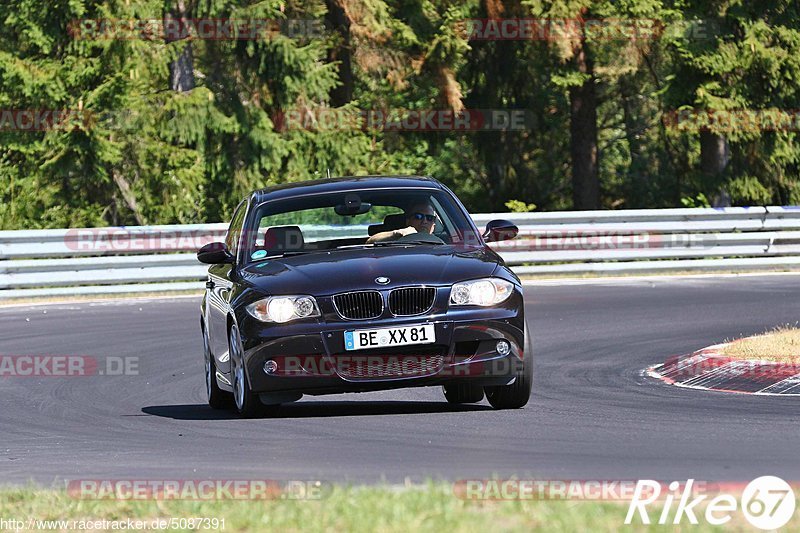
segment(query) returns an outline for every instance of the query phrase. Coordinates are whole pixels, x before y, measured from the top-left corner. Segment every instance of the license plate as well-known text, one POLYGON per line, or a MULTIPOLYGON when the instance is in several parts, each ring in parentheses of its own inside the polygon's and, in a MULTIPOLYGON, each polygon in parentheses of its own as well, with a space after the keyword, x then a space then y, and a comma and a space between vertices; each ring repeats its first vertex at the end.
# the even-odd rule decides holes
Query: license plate
POLYGON ((345 348, 348 351, 372 348, 390 347, 417 344, 427 344, 435 342, 435 331, 433 323, 424 325, 366 330, 353 330, 344 332, 345 348))

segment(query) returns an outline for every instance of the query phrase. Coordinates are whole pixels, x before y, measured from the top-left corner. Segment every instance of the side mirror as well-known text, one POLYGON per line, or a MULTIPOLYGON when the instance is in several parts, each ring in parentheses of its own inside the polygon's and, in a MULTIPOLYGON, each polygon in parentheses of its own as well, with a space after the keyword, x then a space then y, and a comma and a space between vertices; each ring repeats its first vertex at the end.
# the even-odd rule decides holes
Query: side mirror
POLYGON ((214 265, 215 264, 220 264, 233 263, 234 259, 224 242, 214 242, 205 245, 197 251, 197 259, 202 263, 214 265))
POLYGON ((519 231, 518 226, 507 220, 496 219, 498 220, 493 220, 488 223, 483 237, 487 242, 495 242, 513 239, 516 237, 519 231))

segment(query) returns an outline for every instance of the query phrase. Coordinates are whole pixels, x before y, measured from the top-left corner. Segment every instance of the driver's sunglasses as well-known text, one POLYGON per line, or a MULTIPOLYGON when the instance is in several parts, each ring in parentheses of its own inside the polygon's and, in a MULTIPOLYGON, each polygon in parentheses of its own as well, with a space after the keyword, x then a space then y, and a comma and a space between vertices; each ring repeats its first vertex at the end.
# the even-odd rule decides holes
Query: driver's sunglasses
POLYGON ((436 215, 432 214, 427 214, 421 213, 417 212, 419 213, 415 213, 411 216, 418 221, 426 220, 428 222, 434 222, 436 218, 436 215))

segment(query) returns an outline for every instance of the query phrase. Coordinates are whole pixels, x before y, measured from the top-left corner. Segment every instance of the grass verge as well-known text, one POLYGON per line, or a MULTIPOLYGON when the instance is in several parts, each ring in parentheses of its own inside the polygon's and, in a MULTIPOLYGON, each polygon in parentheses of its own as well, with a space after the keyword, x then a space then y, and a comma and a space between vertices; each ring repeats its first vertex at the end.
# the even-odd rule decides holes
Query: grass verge
POLYGON ((734 341, 727 345, 722 351, 725 356, 749 360, 762 360, 786 363, 795 363, 800 362, 800 329, 788 326, 781 326, 767 333, 734 341))
MULTIPOLYGON (((452 486, 444 483, 430 483, 426 485, 403 488, 381 487, 351 487, 335 486, 324 499, 315 501, 268 500, 264 501, 166 501, 74 500, 63 491, 29 488, 0 488, 0 518, 24 521, 26 532, 30 520, 145 520, 199 517, 224 520, 225 532, 274 531, 378 531, 382 532, 431 531, 481 532, 486 531, 617 531, 623 528, 632 531, 673 531, 676 526, 645 526, 636 518, 631 526, 624 525, 628 502, 544 501, 471 501, 460 499, 453 494, 452 486)), ((700 525, 691 526, 683 519, 693 532, 721 530, 708 526, 698 512, 700 525)), ((738 529, 747 524, 737 516, 728 525, 738 529)), ((650 516, 653 521, 658 521, 660 509, 653 508, 650 516)), ((179 528, 168 530, 213 530, 206 528, 179 528)), ((800 521, 796 517, 790 524, 799 525, 800 521)))

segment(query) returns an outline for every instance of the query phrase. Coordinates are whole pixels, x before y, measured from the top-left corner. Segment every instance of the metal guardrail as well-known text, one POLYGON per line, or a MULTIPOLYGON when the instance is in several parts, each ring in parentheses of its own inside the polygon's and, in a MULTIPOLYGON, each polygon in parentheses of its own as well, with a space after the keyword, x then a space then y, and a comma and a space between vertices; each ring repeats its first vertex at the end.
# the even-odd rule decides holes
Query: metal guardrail
MULTIPOLYGON (((515 240, 491 244, 519 275, 600 274, 684 271, 787 270, 800 268, 800 207, 748 207, 750 208, 635 210, 572 212, 476 214, 472 217, 480 228, 495 217, 509 219, 519 226, 520 234, 515 240)), ((44 230, 0 231, 0 299, 48 295, 64 295, 199 289, 207 268, 196 260, 195 251, 204 244, 224 239, 227 224, 203 224, 44 230)), ((367 232, 364 226, 318 226, 303 232, 308 240, 362 235, 367 232)))

